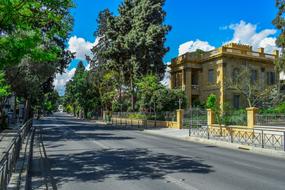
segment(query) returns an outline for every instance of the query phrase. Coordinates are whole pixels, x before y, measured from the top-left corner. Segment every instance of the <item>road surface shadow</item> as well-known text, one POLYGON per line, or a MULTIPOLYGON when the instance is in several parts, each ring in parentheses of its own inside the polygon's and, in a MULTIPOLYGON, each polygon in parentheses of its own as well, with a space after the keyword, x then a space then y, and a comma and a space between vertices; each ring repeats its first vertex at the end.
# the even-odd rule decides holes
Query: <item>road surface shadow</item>
POLYGON ((50 156, 49 159, 52 168, 51 172, 58 185, 71 181, 76 182, 76 181, 87 182, 85 181, 101 182, 108 178, 114 178, 117 180, 139 180, 147 178, 154 179, 163 179, 165 175, 173 173, 189 173, 206 174, 214 171, 211 166, 203 163, 203 161, 196 158, 160 153, 156 153, 144 148, 138 148, 133 150, 121 149, 109 149, 90 151, 84 151, 80 153, 72 154, 58 154, 50 156))
POLYGON ((85 125, 68 125, 68 128, 73 130, 63 130, 62 126, 57 127, 55 126, 44 126, 43 129, 44 140, 47 141, 66 141, 70 140, 74 141, 91 140, 127 140, 134 139, 134 138, 126 136, 119 135, 115 135, 107 132, 106 133, 102 132, 97 132, 98 130, 96 129, 100 129, 100 131, 106 131, 101 128, 85 125))

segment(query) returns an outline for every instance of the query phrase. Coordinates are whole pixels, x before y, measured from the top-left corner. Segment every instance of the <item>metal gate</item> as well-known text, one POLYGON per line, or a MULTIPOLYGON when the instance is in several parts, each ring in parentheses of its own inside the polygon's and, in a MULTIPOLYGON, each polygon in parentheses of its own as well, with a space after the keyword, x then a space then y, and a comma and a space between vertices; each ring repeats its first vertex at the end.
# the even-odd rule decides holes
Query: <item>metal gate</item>
POLYGON ((186 129, 199 128, 207 125, 207 110, 203 108, 190 108, 184 112, 183 123, 183 128, 186 129))

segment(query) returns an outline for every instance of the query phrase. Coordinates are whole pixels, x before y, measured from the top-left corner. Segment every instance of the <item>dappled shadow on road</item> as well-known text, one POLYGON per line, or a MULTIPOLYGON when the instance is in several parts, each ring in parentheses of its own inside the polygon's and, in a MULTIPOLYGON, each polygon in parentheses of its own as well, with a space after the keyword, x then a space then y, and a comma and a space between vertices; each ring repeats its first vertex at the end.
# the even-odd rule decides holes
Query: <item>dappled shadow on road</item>
MULTIPOLYGON (((107 124, 97 123, 96 121, 90 122, 92 121, 76 120, 78 119, 72 120, 66 120, 62 119, 62 120, 57 119, 57 122, 59 122, 63 125, 67 125, 65 126, 72 125, 82 125, 99 128, 102 130, 130 130, 128 131, 137 130, 141 130, 142 128, 142 126, 137 126, 135 125, 131 126, 127 126, 124 124, 120 125, 110 124, 105 125, 107 124)), ((160 127, 155 127, 155 129, 158 129, 162 127, 160 127)), ((89 129, 92 130, 92 128, 89 129)), ((151 128, 150 126, 149 128, 151 128)))
POLYGON ((119 140, 127 140, 134 139, 134 138, 126 136, 120 135, 116 135, 106 132, 102 132, 98 133, 98 131, 96 127, 81 125, 82 126, 74 125, 69 125, 68 128, 73 130, 65 130, 61 127, 44 127, 43 133, 45 142, 46 141, 65 141, 70 140, 74 141, 91 140, 119 140))
MULTIPOLYGON (((42 126, 43 140, 50 152, 48 159, 51 166, 51 174, 59 185, 69 182, 102 182, 111 178, 117 180, 130 180, 153 179, 163 179, 166 175, 176 173, 185 173, 206 174, 214 172, 212 166, 205 164, 203 160, 193 157, 170 154, 159 152, 146 147, 142 148, 136 148, 132 149, 128 148, 98 149, 92 150, 84 150, 72 147, 75 150, 56 149, 72 141, 80 141, 80 143, 85 143, 85 141, 93 141, 97 142, 101 140, 108 141, 115 141, 112 143, 120 143, 125 140, 129 143, 136 142, 135 137, 129 137, 127 132, 117 128, 111 127, 103 127, 97 126, 91 123, 69 120, 65 120, 65 118, 61 118, 51 122, 47 122, 42 126), (127 140, 133 139, 132 142, 127 140), (56 141, 56 144, 51 143, 56 141)), ((92 146, 88 143, 86 143, 87 147, 92 146)))
POLYGON ((59 154, 50 156, 49 160, 52 166, 52 174, 59 185, 71 181, 84 181, 82 182, 90 181, 101 182, 108 178, 114 178, 117 180, 138 180, 147 178, 154 179, 163 179, 166 174, 177 173, 189 173, 206 174, 212 172, 213 172, 211 165, 203 164, 203 161, 195 158, 161 153, 156 153, 144 148, 131 149, 133 150, 121 149, 109 149, 90 151, 84 151, 80 153, 65 155, 67 154, 59 154))

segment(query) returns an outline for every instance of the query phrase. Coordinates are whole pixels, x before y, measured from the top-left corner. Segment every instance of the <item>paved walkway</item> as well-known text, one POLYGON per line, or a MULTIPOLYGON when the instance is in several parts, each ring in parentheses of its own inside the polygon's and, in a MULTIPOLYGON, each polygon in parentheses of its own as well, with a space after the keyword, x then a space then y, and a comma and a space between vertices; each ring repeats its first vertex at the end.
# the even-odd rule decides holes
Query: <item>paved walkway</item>
POLYGON ((0 133, 0 161, 2 158, 5 151, 6 153, 8 146, 12 143, 13 139, 18 135, 17 131, 19 130, 4 130, 4 131, 0 133))
POLYGON ((165 128, 161 128, 159 129, 150 129, 144 130, 144 132, 156 135, 164 136, 168 137, 181 139, 185 139, 189 137, 189 129, 183 129, 179 130, 181 129, 165 128))

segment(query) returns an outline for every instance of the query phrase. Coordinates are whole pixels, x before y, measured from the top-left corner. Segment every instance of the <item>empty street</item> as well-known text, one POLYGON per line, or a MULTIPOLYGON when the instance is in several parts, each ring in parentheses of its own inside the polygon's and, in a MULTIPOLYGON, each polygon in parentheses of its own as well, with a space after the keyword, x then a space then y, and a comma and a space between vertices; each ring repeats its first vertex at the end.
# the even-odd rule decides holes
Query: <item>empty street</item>
MULTIPOLYGON (((207 189, 214 190, 265 189, 283 190, 285 186, 285 164, 285 160, 253 154, 246 152, 226 149, 167 138, 149 135, 141 131, 118 128, 77 120, 63 113, 58 113, 53 116, 34 123, 37 127, 36 140, 40 137, 41 132, 46 155, 44 170, 33 163, 32 174, 32 185, 33 189, 38 189, 41 183, 37 181, 44 175, 45 181, 51 184, 54 188, 68 190, 78 189, 91 190, 95 189, 122 190, 145 190, 149 189, 156 190, 172 190, 177 189, 198 190, 207 189)), ((34 147, 34 154, 37 155, 37 149, 34 147)), ((33 162, 39 162, 35 156, 33 162)))

